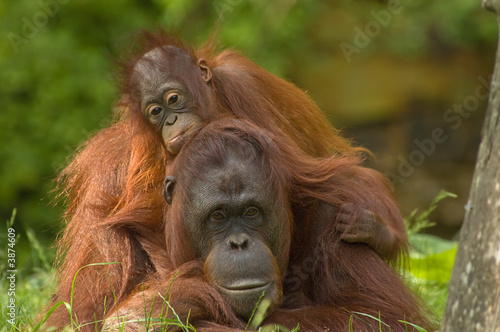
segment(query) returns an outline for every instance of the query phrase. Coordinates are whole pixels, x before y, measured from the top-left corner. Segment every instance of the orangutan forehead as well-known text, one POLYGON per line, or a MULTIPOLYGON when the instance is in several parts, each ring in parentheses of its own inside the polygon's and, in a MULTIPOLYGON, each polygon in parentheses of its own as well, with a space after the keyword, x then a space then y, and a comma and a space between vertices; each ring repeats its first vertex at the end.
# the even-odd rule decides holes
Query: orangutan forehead
POLYGON ((189 63, 195 64, 193 60, 183 49, 173 46, 164 46, 162 47, 158 47, 149 51, 142 56, 136 63, 134 71, 142 73, 142 72, 152 70, 150 69, 164 70, 162 71, 174 69, 175 67, 182 66, 189 63))
POLYGON ((131 79, 139 88, 141 95, 148 93, 156 94, 158 89, 163 88, 164 84, 170 86, 167 82, 171 81, 178 82, 188 73, 190 69, 196 70, 195 62, 183 49, 173 46, 165 46, 153 49, 144 54, 135 64, 131 79), (145 91, 147 90, 154 90, 152 91, 145 91))

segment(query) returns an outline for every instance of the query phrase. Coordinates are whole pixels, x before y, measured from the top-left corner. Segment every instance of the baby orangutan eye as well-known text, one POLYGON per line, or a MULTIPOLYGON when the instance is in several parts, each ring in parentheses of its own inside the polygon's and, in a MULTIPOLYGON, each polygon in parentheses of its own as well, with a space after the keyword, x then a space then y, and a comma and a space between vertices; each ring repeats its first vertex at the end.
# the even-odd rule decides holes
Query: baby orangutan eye
POLYGON ((171 92, 167 94, 166 99, 165 97, 168 106, 172 106, 174 105, 181 99, 179 94, 176 92, 171 92))
POLYGON ((157 116, 162 113, 163 109, 161 106, 155 104, 148 107, 147 113, 152 116, 157 116))

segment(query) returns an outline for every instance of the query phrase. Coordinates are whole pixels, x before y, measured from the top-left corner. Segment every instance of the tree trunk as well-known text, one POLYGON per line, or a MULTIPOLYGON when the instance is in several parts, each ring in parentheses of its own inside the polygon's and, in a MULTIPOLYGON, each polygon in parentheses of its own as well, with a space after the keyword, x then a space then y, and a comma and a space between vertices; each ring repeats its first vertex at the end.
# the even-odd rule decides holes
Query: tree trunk
MULTIPOLYGON (((482 139, 480 145, 464 221, 461 232, 457 255, 450 282, 449 294, 442 328, 442 332, 475 331, 500 332, 500 89, 500 47, 497 47, 496 62, 490 92, 489 104, 482 131, 482 139)), ((500 0, 483 0, 483 7, 496 13, 498 20, 500 17, 500 0)))

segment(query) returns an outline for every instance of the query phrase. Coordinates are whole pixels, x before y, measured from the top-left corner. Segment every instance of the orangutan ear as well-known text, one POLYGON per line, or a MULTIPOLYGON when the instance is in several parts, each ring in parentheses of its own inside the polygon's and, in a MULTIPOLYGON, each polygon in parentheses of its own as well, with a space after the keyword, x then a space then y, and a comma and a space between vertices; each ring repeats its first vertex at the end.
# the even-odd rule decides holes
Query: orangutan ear
POLYGON ((164 185, 163 196, 168 204, 171 205, 172 203, 173 196, 173 192, 176 182, 176 180, 174 176, 170 175, 168 177, 167 175, 164 185))
POLYGON ((211 81, 212 77, 212 72, 207 63, 205 59, 199 59, 197 63, 197 65, 199 68, 202 74, 202 79, 207 83, 211 81))

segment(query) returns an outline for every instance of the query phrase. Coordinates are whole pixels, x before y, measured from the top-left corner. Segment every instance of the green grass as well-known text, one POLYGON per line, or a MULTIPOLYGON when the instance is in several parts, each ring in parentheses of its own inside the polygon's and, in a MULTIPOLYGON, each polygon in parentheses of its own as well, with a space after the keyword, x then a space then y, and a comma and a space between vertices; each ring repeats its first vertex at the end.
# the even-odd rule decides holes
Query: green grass
POLYGON ((6 223, 6 228, 0 227, 0 269, 1 273, 0 290, 0 302, 3 308, 0 312, 0 332, 11 331, 26 331, 27 328, 34 327, 37 314, 49 300, 54 290, 54 274, 51 270, 49 261, 53 261, 54 256, 50 250, 44 250, 37 240, 36 236, 32 230, 28 228, 25 234, 15 234, 15 221, 16 210, 14 209, 12 216, 6 223), (6 322, 12 318, 3 306, 9 303, 11 299, 15 299, 15 313, 16 321, 15 325, 10 325, 6 322), (23 236, 29 240, 29 249, 27 250, 20 248, 16 245, 23 236), (11 288, 7 278, 10 274, 15 274, 15 288, 11 288), (9 242, 7 234, 14 233, 16 242, 9 242), (8 266, 11 262, 7 259, 14 259, 13 266, 8 266), (9 257, 9 253, 15 257, 9 257), (14 231, 10 233, 9 229, 14 231), (12 270, 17 272, 8 272, 12 270), (10 253, 8 249, 12 249, 10 253))
MULTIPOLYGON (((29 248, 24 254, 13 245, 9 247, 8 230, 15 230, 15 209, 11 218, 7 221, 5 230, 1 229, 0 248, 0 261, 1 281, 0 303, 7 305, 12 297, 9 293, 10 284, 7 278, 10 274, 8 265, 9 253, 8 248, 12 247, 15 251, 15 282, 16 317, 15 324, 0 327, 0 332, 31 331, 37 331, 46 318, 59 306, 64 306, 71 313, 72 303, 60 302, 54 305, 43 317, 38 315, 44 306, 48 303, 55 289, 54 271, 51 270, 51 263, 55 256, 54 249, 44 249, 39 243, 33 231, 28 228, 25 234, 15 234, 16 244, 20 237, 26 237, 29 242, 29 248)), ((443 316, 448 290, 448 285, 457 247, 457 243, 421 233, 422 230, 434 225, 429 220, 429 216, 440 200, 455 195, 442 191, 427 210, 418 214, 415 210, 405 220, 407 226, 411 247, 409 267, 403 272, 411 288, 424 300, 440 320, 443 316)), ((151 317, 145 320, 134 321, 150 327, 176 325, 183 331, 195 331, 189 320, 183 321, 175 314, 175 310, 170 306, 167 295, 163 298, 165 306, 165 314, 158 317, 151 317), (166 318, 169 312, 173 313, 174 319, 166 318)), ((266 308, 269 304, 263 299, 254 311, 247 327, 264 332, 279 331, 290 331, 280 326, 270 325, 261 326, 265 316, 266 308)), ((352 313, 353 316, 362 316, 366 319, 372 319, 379 322, 379 331, 385 325, 379 318, 361 313, 352 313)), ((6 310, 1 310, 0 315, 0 321, 7 322, 10 318, 6 310)), ((81 326, 74 320, 71 327, 76 331, 81 326)), ((408 327, 414 327, 419 331, 425 331, 408 323, 408 327)), ((291 332, 298 331, 301 327, 297 326, 291 332)))
POLYGON ((442 320, 444 313, 448 291, 448 287, 452 269, 456 254, 457 248, 457 242, 446 240, 432 235, 420 233, 424 230, 435 225, 429 218, 430 214, 435 210, 439 202, 447 197, 455 198, 456 195, 442 190, 436 197, 428 209, 418 214, 415 209, 405 220, 411 248, 410 253, 409 266, 404 274, 407 278, 408 285, 419 295, 435 314, 438 319, 442 320))

